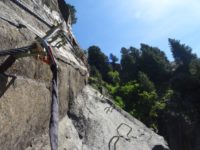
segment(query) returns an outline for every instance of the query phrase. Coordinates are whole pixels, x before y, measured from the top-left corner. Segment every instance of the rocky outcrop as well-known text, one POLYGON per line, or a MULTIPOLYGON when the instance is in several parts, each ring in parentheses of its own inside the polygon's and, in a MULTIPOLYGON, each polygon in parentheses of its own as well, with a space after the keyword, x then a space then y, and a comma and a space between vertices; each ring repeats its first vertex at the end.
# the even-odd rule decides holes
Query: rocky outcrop
MULTIPOLYGON (((125 150, 169 150, 168 146, 162 137, 156 134, 139 121, 135 119, 131 116, 112 103, 112 101, 104 99, 100 93, 89 86, 86 86, 76 99, 71 100, 69 108, 68 116, 64 117, 59 126, 59 149, 62 150, 112 150, 116 149, 125 150)), ((49 149, 48 145, 47 135, 45 135, 41 138, 33 141, 32 148, 30 147, 26 150, 30 150, 39 149, 44 150, 49 149)))
POLYGON ((76 149, 84 149, 84 150, 88 149, 94 150, 105 149, 111 150, 115 149, 134 150, 132 149, 141 150, 148 150, 155 149, 161 146, 163 150, 168 148, 165 141, 164 141, 163 137, 159 136, 149 129, 142 123, 118 107, 113 104, 112 101, 102 97, 100 93, 89 86, 86 86, 80 96, 79 94, 76 100, 70 101, 69 112, 69 116, 78 132, 79 137, 82 142, 82 147, 76 149))
MULTIPOLYGON (((50 69, 48 65, 32 57, 26 57, 20 58, 6 71, 6 74, 0 74, 0 150, 22 150, 31 145, 30 141, 36 137, 39 137, 48 131, 50 114, 51 96, 51 79, 52 77, 50 69)), ((50 29, 32 16, 21 9, 10 1, 0 1, 0 25, 0 49, 7 49, 25 46, 33 42, 36 36, 33 32, 36 30, 41 35, 46 33, 50 29), (28 27, 22 27, 14 26, 22 23, 28 27), (30 30, 33 27, 35 30, 30 30)), ((60 110, 60 120, 67 114, 69 100, 74 98, 86 84, 88 76, 87 69, 83 63, 76 57, 72 51, 73 50, 69 43, 55 50, 59 68, 59 88, 60 110)), ((48 22, 52 22, 60 16, 56 10, 52 11, 48 6, 44 5, 48 3, 54 8, 58 7, 56 1, 44 1, 27 0, 26 3, 30 8, 34 10, 43 18, 48 22)), ((6 57, 0 57, 1 64, 5 61, 6 57)))

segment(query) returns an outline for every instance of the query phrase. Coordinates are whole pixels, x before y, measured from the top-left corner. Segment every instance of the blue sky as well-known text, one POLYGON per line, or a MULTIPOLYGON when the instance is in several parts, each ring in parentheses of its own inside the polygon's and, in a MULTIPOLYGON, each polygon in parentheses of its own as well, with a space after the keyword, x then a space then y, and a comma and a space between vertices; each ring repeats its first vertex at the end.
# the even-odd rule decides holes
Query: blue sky
POLYGON ((75 35, 78 40, 80 45, 83 49, 87 49, 90 45, 95 45, 99 46, 104 53, 108 55, 112 53, 120 57, 120 50, 122 46, 127 48, 131 46, 138 48, 140 47, 140 43, 144 43, 153 46, 158 47, 162 50, 165 51, 169 59, 172 60, 172 56, 168 44, 168 38, 173 38, 177 39, 193 48, 193 52, 198 54, 200 57, 200 41, 199 43, 200 35, 200 0, 66 0, 71 4, 72 4, 76 7, 78 20, 77 24, 73 26, 73 30, 75 35))

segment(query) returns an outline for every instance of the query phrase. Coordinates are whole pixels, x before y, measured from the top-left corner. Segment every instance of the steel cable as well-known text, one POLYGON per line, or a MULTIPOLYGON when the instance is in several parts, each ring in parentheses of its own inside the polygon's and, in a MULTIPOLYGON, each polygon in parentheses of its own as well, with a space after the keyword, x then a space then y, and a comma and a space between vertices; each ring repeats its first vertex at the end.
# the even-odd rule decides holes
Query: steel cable
POLYGON ((31 52, 31 50, 36 48, 36 44, 32 44, 32 45, 24 47, 12 49, 6 50, 1 50, 0 53, 0 57, 7 56, 7 55, 11 55, 15 56, 21 54, 31 52))

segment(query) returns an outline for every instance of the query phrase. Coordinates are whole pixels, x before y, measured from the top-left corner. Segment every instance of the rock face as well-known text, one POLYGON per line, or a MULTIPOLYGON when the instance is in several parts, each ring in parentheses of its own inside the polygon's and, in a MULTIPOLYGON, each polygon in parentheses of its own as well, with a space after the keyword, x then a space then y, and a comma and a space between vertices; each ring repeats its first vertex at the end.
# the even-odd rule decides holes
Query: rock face
MULTIPOLYGON (((68 116, 64 117, 60 123, 59 128, 59 149, 62 150, 117 150, 115 149, 124 150, 169 150, 168 146, 162 137, 156 134, 139 121, 135 119, 131 116, 119 108, 114 105, 111 101, 104 99, 100 93, 89 86, 86 86, 83 90, 77 97, 77 98, 70 101, 68 116)), ((42 150, 49 149, 47 135, 43 135, 41 139, 34 140, 32 147, 27 148, 27 150, 41 149, 42 150)))
MULTIPOLYGON (((139 121, 130 116, 130 115, 114 105, 112 101, 106 100, 102 98, 101 94, 89 86, 84 88, 82 93, 78 95, 77 99, 70 101, 69 112, 69 116, 78 132, 79 137, 82 143, 77 149, 90 150, 111 150, 115 149, 126 150, 151 150, 160 147, 164 150, 164 149, 168 149, 164 140, 161 136, 159 136, 149 129, 143 124, 139 121)), ((76 145, 76 143, 73 144, 76 145)))
MULTIPOLYGON (((59 150, 111 150, 115 149, 132 150, 163 150, 168 148, 163 138, 157 135, 140 122, 130 116, 119 108, 114 106, 111 101, 103 100, 100 94, 89 86, 86 86, 88 78, 88 73, 87 68, 81 60, 74 55, 72 46, 68 43, 57 49, 54 49, 58 63, 59 69, 58 75, 59 85, 60 124, 59 125, 59 150)), ((46 150, 50 149, 48 130, 50 117, 51 95, 51 73, 48 65, 32 57, 19 58, 5 73, 0 73, 0 150, 46 150)), ((25 46, 35 41, 36 34, 43 37, 48 30, 49 32, 49 27, 45 25, 10 1, 6 0, 0 0, 0 50, 25 46)), ((51 23, 60 21, 60 16, 58 12, 57 0, 23 0, 32 10, 36 12, 45 20, 51 23)), ((8 57, 0 57, 0 70, 4 61, 8 57)))
MULTIPOLYGON (((48 131, 50 115, 51 97, 51 79, 52 77, 50 69, 48 65, 32 57, 26 57, 20 58, 6 71, 6 74, 0 74, 0 150, 22 150, 31 145, 32 138, 39 137, 48 131)), ((31 28, 33 28, 41 35, 46 33, 49 29, 49 28, 10 1, 0 1, 0 25, 0 50, 14 48, 28 45, 34 41, 36 36, 31 28), (24 23, 28 27, 19 28, 12 24, 24 23)), ((60 109, 60 120, 67 114, 69 100, 72 99, 80 92, 87 82, 88 75, 86 66, 73 54, 71 44, 67 44, 55 50, 59 68, 59 87, 60 109)), ((53 22, 60 15, 56 12, 56 8, 53 12, 42 1, 28 0, 26 2, 29 7, 37 12, 44 19, 49 22, 53 22)), ((53 9, 57 7, 56 1, 43 1, 51 5, 53 9)), ((6 57, 1 57, 0 61, 1 65, 5 61, 6 57)))

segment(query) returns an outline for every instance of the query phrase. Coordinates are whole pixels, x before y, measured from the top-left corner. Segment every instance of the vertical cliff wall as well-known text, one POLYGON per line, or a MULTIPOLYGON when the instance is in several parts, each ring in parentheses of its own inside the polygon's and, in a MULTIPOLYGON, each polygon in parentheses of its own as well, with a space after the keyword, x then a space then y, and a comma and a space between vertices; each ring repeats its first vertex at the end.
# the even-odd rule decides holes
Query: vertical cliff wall
MULTIPOLYGON (((48 131, 50 114, 51 96, 51 77, 52 77, 50 69, 48 65, 32 57, 26 57, 20 58, 6 71, 6 74, 0 74, 0 150, 21 150, 31 145, 30 141, 36 137, 43 135, 48 131)), ((46 25, 42 23, 34 17, 13 3, 9 0, 0 0, 0 50, 20 47, 28 45, 34 41, 37 33, 43 36, 49 29, 46 25)), ((80 59, 75 56, 73 52, 73 49, 69 43, 58 49, 55 49, 59 67, 59 80, 60 120, 67 113, 69 100, 74 98, 86 84, 88 76, 87 69, 80 59)), ((27 5, 42 18, 46 21, 50 23, 58 22, 60 19, 56 0, 23 0, 27 5)), ((2 64, 6 59, 6 57, 0 57, 0 63, 2 64)))

